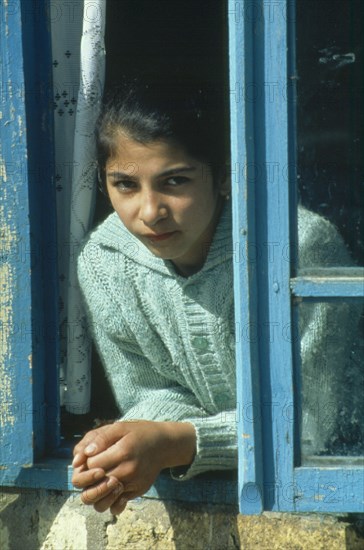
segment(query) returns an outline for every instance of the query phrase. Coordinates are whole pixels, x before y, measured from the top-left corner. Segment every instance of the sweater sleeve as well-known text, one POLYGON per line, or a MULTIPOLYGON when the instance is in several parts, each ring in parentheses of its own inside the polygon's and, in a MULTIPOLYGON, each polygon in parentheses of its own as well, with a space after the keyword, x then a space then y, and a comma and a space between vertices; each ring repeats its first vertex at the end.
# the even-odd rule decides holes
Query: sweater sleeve
POLYGON ((235 469, 237 464, 236 459, 237 452, 235 415, 234 411, 223 412, 213 416, 208 415, 191 391, 177 384, 173 383, 157 373, 149 361, 140 355, 126 350, 120 341, 116 344, 98 327, 95 331, 95 339, 101 357, 105 358, 105 363, 116 398, 122 414, 121 420, 140 419, 162 421, 182 421, 192 423, 195 428, 197 440, 197 450, 194 460, 189 469, 179 476, 180 469, 176 469, 174 477, 181 479, 187 479, 205 471, 214 470, 235 469))
POLYGON ((237 451, 235 410, 222 412, 214 416, 208 414, 191 390, 160 374, 143 354, 133 336, 131 329, 124 324, 120 312, 110 301, 97 280, 95 272, 81 255, 78 264, 78 274, 92 334, 116 400, 122 415, 121 420, 139 419, 161 421, 182 421, 192 423, 195 427, 197 442, 196 454, 193 462, 189 467, 172 469, 171 474, 175 479, 186 480, 198 474, 211 470, 228 470, 237 468, 237 451), (103 308, 108 310, 107 320, 102 314, 103 308))

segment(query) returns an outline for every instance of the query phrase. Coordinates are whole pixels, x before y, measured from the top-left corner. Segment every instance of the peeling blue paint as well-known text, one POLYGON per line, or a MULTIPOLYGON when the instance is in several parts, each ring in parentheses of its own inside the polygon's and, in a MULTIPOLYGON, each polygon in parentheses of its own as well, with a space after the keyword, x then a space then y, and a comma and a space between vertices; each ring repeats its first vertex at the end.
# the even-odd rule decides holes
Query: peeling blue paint
MULTIPOLYGON (((352 299, 363 295, 363 274, 351 273, 344 277, 326 273, 320 278, 306 276, 290 280, 290 261, 270 263, 266 243, 297 242, 297 220, 295 154, 295 101, 291 75, 295 75, 295 1, 280 1, 279 16, 271 17, 270 10, 277 3, 258 0, 251 2, 229 0, 231 129, 232 167, 245 166, 243 177, 236 179, 236 171, 232 173, 234 225, 234 240, 244 251, 252 242, 262 253, 251 266, 248 261, 235 263, 235 297, 237 326, 254 322, 258 326, 282 326, 296 315, 293 304, 305 299, 352 299), (290 166, 288 178, 269 180, 269 166, 290 166), (279 85, 281 93, 271 96, 272 84, 279 85), (248 90, 256 90, 255 98, 248 97, 248 90), (260 166, 259 175, 248 173, 260 166), (245 11, 249 4, 249 18, 245 11)), ((364 512, 364 469, 362 463, 347 460, 336 466, 326 459, 320 467, 296 467, 297 432, 294 421, 287 424, 281 411, 285 403, 297 404, 299 388, 293 386, 293 364, 298 352, 290 337, 285 342, 271 334, 269 338, 262 339, 254 347, 254 338, 237 343, 237 402, 250 404, 255 413, 253 418, 240 418, 238 429, 239 455, 239 496, 241 513, 254 514, 266 510, 278 511, 364 512)))
MULTIPOLYGON (((30 10, 23 19, 24 2, 1 3, 1 21, 5 28, 0 37, 1 57, 0 157, 1 161, 0 208, 0 267, 1 295, 0 334, 1 338, 0 359, 0 464, 14 484, 24 468, 31 470, 34 462, 40 458, 49 442, 59 438, 59 431, 53 417, 48 414, 47 402, 57 403, 57 347, 54 343, 38 337, 39 328, 52 321, 56 329, 56 286, 55 265, 32 264, 34 243, 42 250, 42 239, 55 235, 54 203, 52 199, 52 181, 38 183, 35 169, 46 157, 52 163, 52 112, 47 98, 34 92, 36 83, 51 93, 51 86, 46 73, 51 71, 47 59, 50 55, 49 36, 43 28, 39 10, 30 10), (52 383, 47 380, 49 371, 53 371, 52 383), (38 124, 38 120, 49 120, 46 126, 38 124)), ((0 480, 4 480, 0 472, 0 480)))
POLYGON ((20 10, 9 10, 8 4, 2 3, 1 8, 1 20, 5 25, 5 31, 0 35, 2 72, 1 95, 0 145, 1 169, 0 219, 1 243, 1 323, 0 405, 1 409, 0 454, 0 464, 6 467, 8 463, 19 469, 21 464, 33 462, 33 452, 31 443, 32 416, 23 414, 22 403, 32 408, 32 389, 25 374, 28 370, 28 358, 32 351, 31 334, 25 334, 21 339, 17 328, 22 325, 31 326, 31 300, 29 282, 30 263, 28 257, 21 260, 18 255, 19 246, 29 247, 30 240, 28 186, 28 180, 25 173, 23 178, 17 178, 13 170, 19 160, 27 158, 26 134, 24 130, 25 118, 25 107, 21 97, 13 89, 23 84, 23 60, 20 10))

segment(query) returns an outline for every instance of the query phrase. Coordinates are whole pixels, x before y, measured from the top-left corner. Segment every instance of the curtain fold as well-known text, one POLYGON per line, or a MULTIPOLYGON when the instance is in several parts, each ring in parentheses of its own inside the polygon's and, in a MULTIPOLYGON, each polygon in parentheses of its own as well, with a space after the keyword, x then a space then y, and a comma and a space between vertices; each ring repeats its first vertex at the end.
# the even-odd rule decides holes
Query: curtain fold
POLYGON ((71 9, 65 10, 65 3, 61 1, 51 2, 52 45, 55 117, 55 142, 58 236, 60 291, 61 402, 70 413, 83 414, 89 411, 90 403, 91 381, 90 377, 91 345, 76 276, 76 262, 81 243, 91 226, 96 192, 96 158, 94 129, 101 105, 105 72, 105 55, 104 40, 106 0, 85 0, 72 3, 71 9))

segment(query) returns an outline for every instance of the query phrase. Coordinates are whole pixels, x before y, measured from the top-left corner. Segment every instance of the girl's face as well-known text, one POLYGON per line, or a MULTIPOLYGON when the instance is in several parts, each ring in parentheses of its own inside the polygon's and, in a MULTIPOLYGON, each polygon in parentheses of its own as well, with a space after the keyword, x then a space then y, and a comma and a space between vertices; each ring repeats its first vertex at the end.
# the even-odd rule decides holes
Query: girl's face
POLYGON ((112 205, 127 229, 136 237, 158 258, 171 260, 181 274, 187 276, 199 270, 204 263, 219 217, 222 203, 221 190, 214 186, 211 172, 208 165, 191 157, 181 148, 171 142, 159 141, 143 144, 128 138, 120 132, 116 142, 116 154, 106 162, 106 185, 112 205))

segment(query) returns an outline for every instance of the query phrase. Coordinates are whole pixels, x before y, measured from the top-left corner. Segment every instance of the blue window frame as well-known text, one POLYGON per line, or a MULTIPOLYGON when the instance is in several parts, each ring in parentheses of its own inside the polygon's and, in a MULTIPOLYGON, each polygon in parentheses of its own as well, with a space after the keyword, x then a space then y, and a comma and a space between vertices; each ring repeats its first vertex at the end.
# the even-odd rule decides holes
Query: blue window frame
MULTIPOLYGON (((265 510, 288 511, 363 512, 363 467, 350 465, 310 467, 296 467, 294 454, 295 438, 294 424, 282 421, 281 405, 293 403, 293 365, 295 352, 289 340, 255 339, 256 326, 271 328, 294 317, 293 299, 348 298, 362 296, 363 279, 348 277, 318 283, 311 277, 291 277, 289 262, 270 263, 268 243, 287 243, 294 239, 296 200, 292 184, 295 180, 295 129, 294 92, 289 75, 294 75, 294 1, 229 0, 231 139, 233 199, 233 236, 237 254, 234 262, 235 282, 236 324, 247 336, 237 341, 239 481, 224 475, 177 483, 162 475, 146 496, 205 502, 239 502, 241 513, 252 514, 265 510), (269 184, 269 168, 277 165, 291 167, 288 179, 269 184), (290 93, 271 95, 276 82, 290 93), (250 250, 259 252, 254 263, 249 261, 250 250), (252 174, 258 166, 259 180, 252 174)), ((1 6, 1 20, 4 30, 0 35, 2 80, 1 157, 2 192, 0 197, 1 251, 1 312, 0 389, 1 411, 0 480, 4 486, 35 487, 70 490, 69 449, 62 445, 59 425, 56 270, 55 251, 56 236, 54 220, 55 202, 52 174, 52 111, 50 107, 50 43, 46 23, 48 2, 30 3, 18 0, 1 6)))
POLYGON ((293 338, 274 338, 274 328, 287 326, 287 320, 296 319, 294 303, 301 300, 353 298, 363 297, 364 279, 356 271, 343 278, 290 277, 290 261, 270 262, 268 245, 296 242, 296 164, 295 147, 296 139, 294 82, 295 68, 295 1, 261 1, 252 2, 230 2, 230 69, 232 164, 234 207, 234 240, 243 252, 235 263, 236 322, 238 327, 246 327, 245 336, 237 347, 237 370, 239 394, 242 404, 249 404, 249 415, 243 407, 238 426, 239 460, 239 496, 240 512, 250 514, 268 510, 279 511, 362 512, 364 508, 364 470, 362 461, 342 460, 339 465, 324 459, 319 466, 296 466, 295 449, 297 442, 294 422, 288 422, 281 413, 285 406, 291 406, 298 397, 294 393, 294 355, 293 338), (288 167, 288 178, 271 178, 270 170, 274 167, 288 167), (269 334, 257 340, 253 334, 257 327, 269 327, 269 334), (259 251, 253 264, 248 261, 250 249, 259 251))
MULTIPOLYGON (((50 471, 55 465, 51 461, 39 471, 33 467, 46 453, 50 455, 59 443, 59 406, 57 377, 58 369, 57 299, 55 205, 52 175, 53 166, 52 131, 50 40, 46 24, 47 2, 35 4, 17 1, 1 4, 1 109, 2 113, 0 129, 1 142, 2 176, 0 203, 1 249, 1 389, 1 480, 4 485, 40 485, 36 477, 46 478, 46 486, 54 487, 54 477, 50 471)), ((67 469, 63 464, 60 470, 62 480, 67 476, 67 469)))
MULTIPOLYGON (((55 214, 56 210, 53 167, 51 54, 49 30, 49 0, 34 3, 15 0, 9 4, 1 3, 1 22, 5 30, 1 34, 1 118, 0 125, 1 193, 0 197, 1 265, 0 367, 1 371, 0 398, 0 483, 4 486, 53 489, 74 491, 71 481, 71 448, 62 440, 60 430, 58 327, 55 214)), ((220 474, 212 480, 210 476, 181 484, 162 474, 148 493, 148 497, 205 502, 237 503, 237 484, 234 476, 220 474)))

